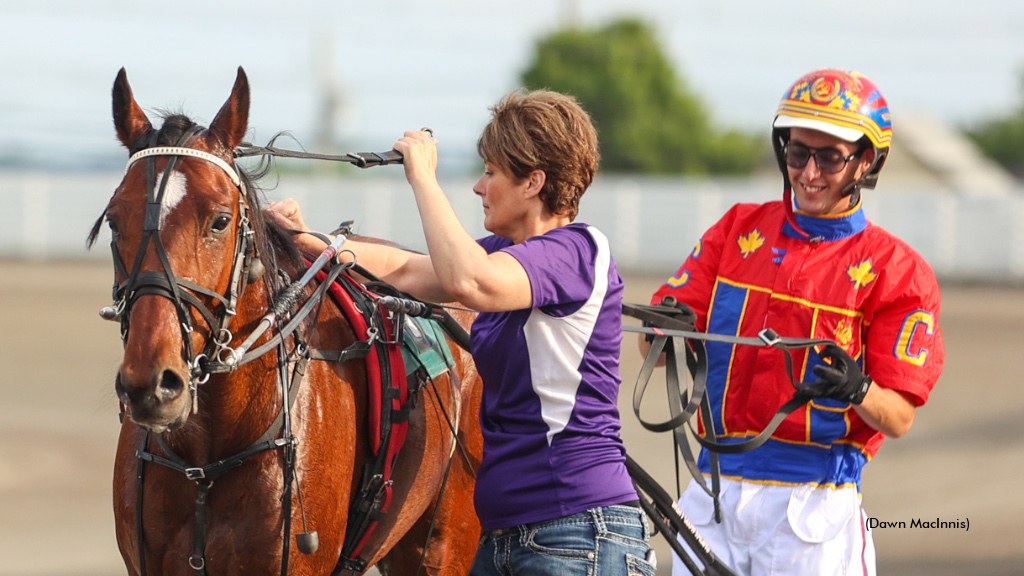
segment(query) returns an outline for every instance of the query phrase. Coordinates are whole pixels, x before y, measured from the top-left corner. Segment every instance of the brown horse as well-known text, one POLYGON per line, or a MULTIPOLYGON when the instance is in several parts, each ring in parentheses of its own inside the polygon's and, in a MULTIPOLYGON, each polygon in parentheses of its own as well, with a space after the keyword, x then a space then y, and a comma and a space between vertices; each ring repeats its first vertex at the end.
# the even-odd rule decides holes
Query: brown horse
POLYGON ((357 531, 348 520, 365 482, 366 465, 373 460, 368 436, 370 371, 366 353, 346 359, 336 353, 360 347, 359 331, 333 301, 315 289, 315 279, 299 293, 296 306, 279 304, 283 288, 303 275, 305 265, 287 234, 264 220, 251 176, 233 165, 233 155, 247 129, 250 85, 240 67, 233 90, 207 130, 181 115, 168 115, 156 130, 135 100, 123 68, 113 87, 113 117, 118 138, 132 155, 125 175, 89 238, 92 243, 104 218, 109 225, 115 270, 114 305, 105 315, 121 321, 124 353, 114 386, 125 411, 114 466, 114 507, 117 542, 130 575, 357 573, 374 564, 384 574, 466 574, 481 530, 473 509, 474 468, 483 452, 478 416, 481 385, 469 354, 451 343, 455 366, 410 395, 406 441, 394 463, 388 508, 351 563, 339 563, 347 533, 357 531), (276 303, 280 319, 243 358, 231 356, 276 303), (317 306, 298 308, 312 298, 317 306))

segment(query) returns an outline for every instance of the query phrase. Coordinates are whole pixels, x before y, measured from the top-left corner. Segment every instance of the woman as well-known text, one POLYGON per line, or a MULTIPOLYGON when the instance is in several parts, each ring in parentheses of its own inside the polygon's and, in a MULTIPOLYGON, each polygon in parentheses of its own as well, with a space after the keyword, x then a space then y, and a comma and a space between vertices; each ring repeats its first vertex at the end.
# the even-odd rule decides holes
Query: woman
MULTIPOLYGON (((423 131, 408 131, 394 146, 404 157, 405 174, 415 194, 430 256, 351 241, 345 245, 367 269, 403 291, 432 302, 458 301, 481 312, 472 326, 472 352, 485 386, 481 414, 485 454, 478 473, 475 504, 484 531, 471 574, 654 574, 649 554, 649 527, 625 467, 617 405, 623 285, 604 235, 589 225, 574 223, 580 198, 591 183, 599 158, 596 132, 587 113, 571 97, 548 91, 509 94, 491 109, 492 117, 477 144, 486 169, 473 189, 483 202, 485 228, 493 234, 476 242, 461 225, 436 178, 436 142, 423 131)), ((269 205, 268 211, 287 227, 308 231, 293 200, 269 205)), ((312 253, 323 245, 311 235, 298 236, 312 253)))

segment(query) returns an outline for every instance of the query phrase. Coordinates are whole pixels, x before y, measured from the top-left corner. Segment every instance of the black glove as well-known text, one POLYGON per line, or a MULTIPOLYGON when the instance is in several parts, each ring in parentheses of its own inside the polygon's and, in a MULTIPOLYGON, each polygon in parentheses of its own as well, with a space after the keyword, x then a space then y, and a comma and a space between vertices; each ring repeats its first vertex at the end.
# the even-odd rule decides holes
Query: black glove
POLYGON ((800 391, 813 397, 823 397, 854 404, 861 404, 872 382, 870 376, 864 374, 854 359, 843 349, 835 345, 829 344, 818 354, 823 360, 831 358, 831 365, 818 365, 813 368, 813 373, 818 376, 819 380, 805 384, 800 391))
MULTIPOLYGON (((685 323, 687 326, 681 326, 676 323, 672 327, 672 329, 682 329, 688 331, 696 331, 695 324, 697 319, 697 315, 687 303, 678 301, 672 296, 664 296, 658 307, 659 312, 669 317, 685 323)), ((666 326, 646 321, 642 323, 646 327, 655 326, 665 328, 666 326)), ((645 338, 647 342, 653 342, 655 334, 646 334, 645 338)))
POLYGON ((672 296, 664 296, 660 304, 663 306, 675 307, 679 311, 672 311, 668 312, 669 315, 685 322, 693 326, 697 320, 697 315, 687 303, 678 301, 672 296))

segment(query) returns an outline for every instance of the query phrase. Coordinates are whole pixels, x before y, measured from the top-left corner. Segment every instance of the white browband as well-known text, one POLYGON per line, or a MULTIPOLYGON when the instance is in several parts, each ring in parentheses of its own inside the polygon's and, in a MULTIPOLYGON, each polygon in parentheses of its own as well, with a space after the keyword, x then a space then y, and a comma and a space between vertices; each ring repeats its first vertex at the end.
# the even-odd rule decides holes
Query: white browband
POLYGON ((189 156, 206 160, 216 165, 224 170, 236 186, 241 185, 239 176, 233 167, 221 158, 213 154, 206 152, 190 148, 174 147, 152 147, 136 153, 129 158, 125 171, 126 173, 135 162, 140 159, 151 156, 166 155, 189 156))

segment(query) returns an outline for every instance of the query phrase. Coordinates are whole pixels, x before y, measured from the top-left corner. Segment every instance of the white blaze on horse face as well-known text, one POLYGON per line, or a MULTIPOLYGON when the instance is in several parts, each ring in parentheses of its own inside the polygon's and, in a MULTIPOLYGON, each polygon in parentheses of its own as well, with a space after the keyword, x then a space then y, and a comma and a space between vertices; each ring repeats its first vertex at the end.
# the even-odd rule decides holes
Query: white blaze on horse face
MULTIPOLYGON (((165 187, 163 193, 159 224, 162 229, 167 216, 180 202, 184 197, 186 193, 186 177, 180 172, 175 170, 169 176, 165 187)), ((163 172, 159 172, 156 176, 155 182, 159 185, 163 178, 163 172)))

